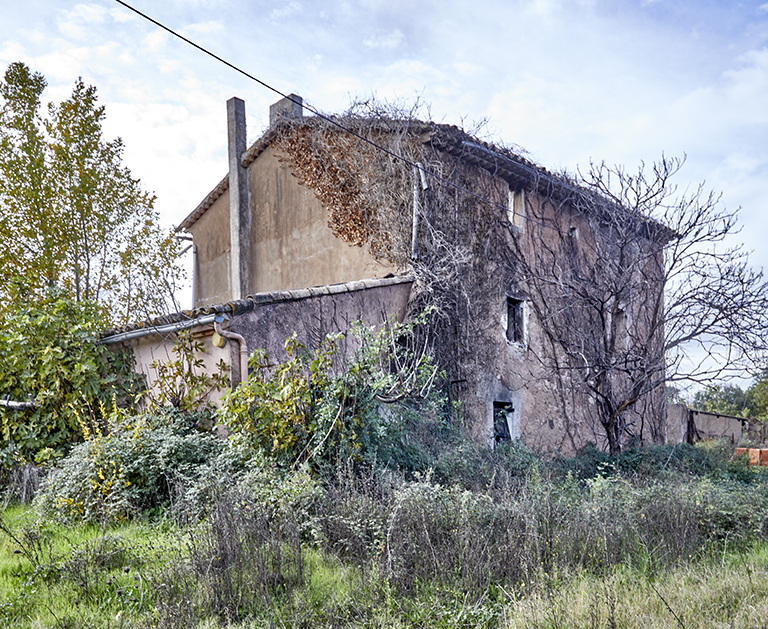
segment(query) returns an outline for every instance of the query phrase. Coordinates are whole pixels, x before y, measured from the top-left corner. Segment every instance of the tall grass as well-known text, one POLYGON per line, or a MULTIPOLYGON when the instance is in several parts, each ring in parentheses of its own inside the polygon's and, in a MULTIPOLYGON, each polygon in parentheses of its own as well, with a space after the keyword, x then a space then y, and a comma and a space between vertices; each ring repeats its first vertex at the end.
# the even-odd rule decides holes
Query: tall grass
POLYGON ((324 479, 305 469, 276 471, 266 459, 254 459, 238 468, 211 466, 198 485, 168 505, 163 527, 137 521, 126 527, 67 527, 39 519, 34 511, 10 511, 2 521, 6 532, 0 552, 0 625, 27 627, 306 627, 646 627, 763 626, 768 595, 768 477, 732 459, 726 445, 707 448, 673 447, 633 451, 616 460, 587 449, 574 459, 543 461, 519 446, 491 452, 461 442, 443 453, 432 470, 405 477, 396 471, 349 462, 324 479))

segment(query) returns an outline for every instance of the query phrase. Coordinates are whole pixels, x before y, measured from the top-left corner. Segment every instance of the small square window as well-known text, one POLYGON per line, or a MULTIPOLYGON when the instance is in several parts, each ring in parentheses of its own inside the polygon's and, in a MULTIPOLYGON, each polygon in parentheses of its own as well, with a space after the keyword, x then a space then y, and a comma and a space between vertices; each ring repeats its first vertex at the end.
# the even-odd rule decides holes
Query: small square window
POLYGON ((506 337, 509 342, 521 344, 525 344, 525 304, 524 300, 511 297, 507 297, 506 302, 506 337))

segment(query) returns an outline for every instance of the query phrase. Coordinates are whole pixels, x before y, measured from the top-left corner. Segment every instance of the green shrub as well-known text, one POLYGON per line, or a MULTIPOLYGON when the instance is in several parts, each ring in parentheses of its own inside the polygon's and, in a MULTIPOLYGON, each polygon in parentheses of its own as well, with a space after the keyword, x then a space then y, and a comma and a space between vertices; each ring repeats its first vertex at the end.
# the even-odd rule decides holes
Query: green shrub
POLYGON ((434 479, 444 485, 458 484, 467 489, 481 491, 493 488, 504 488, 514 484, 519 485, 529 474, 540 471, 541 460, 520 441, 499 444, 493 449, 468 438, 456 442, 448 447, 438 456, 434 466, 434 479))
POLYGON ((293 336, 286 341, 287 360, 274 366, 264 350, 256 350, 250 358, 251 374, 249 379, 225 398, 220 415, 231 432, 240 436, 286 469, 305 462, 332 477, 338 464, 348 459, 360 462, 378 461, 382 464, 406 470, 426 469, 435 458, 435 438, 443 429, 444 407, 434 385, 438 372, 428 353, 426 343, 416 332, 420 319, 413 323, 388 322, 377 333, 359 323, 352 327, 360 346, 353 359, 344 364, 338 354, 340 335, 327 337, 317 350, 310 351, 293 336))
POLYGON ((200 619, 214 617, 227 624, 239 622, 265 610, 271 614, 276 602, 304 583, 304 555, 301 543, 300 514, 293 511, 288 503, 271 504, 247 489, 247 483, 226 488, 219 486, 216 497, 205 521, 189 530, 185 551, 151 576, 154 614, 153 627, 195 626, 200 619))
POLYGON ((210 432, 196 430, 195 425, 200 419, 200 415, 171 413, 160 416, 140 415, 115 425, 109 434, 88 434, 85 442, 74 447, 44 481, 37 505, 47 517, 54 519, 74 519, 86 521, 121 521, 147 510, 180 500, 188 488, 196 483, 211 461, 224 447, 224 441, 210 432))
POLYGON ((596 448, 594 444, 588 444, 581 448, 572 459, 557 455, 546 466, 557 475, 563 477, 569 473, 581 480, 599 477, 606 477, 618 472, 624 475, 652 479, 670 473, 681 473, 696 476, 703 476, 725 472, 732 453, 732 446, 723 442, 708 442, 693 446, 686 443, 672 444, 660 446, 644 446, 628 449, 614 456, 596 448))
POLYGON ((467 592, 480 593, 495 582, 515 582, 525 570, 527 557, 521 552, 521 544, 525 539, 526 523, 513 504, 494 501, 489 495, 465 490, 457 486, 443 487, 427 481, 408 483, 396 491, 387 520, 385 549, 381 559, 385 572, 401 591, 412 591, 422 582, 445 586, 455 586, 467 592))
POLYGON ((312 519, 314 541, 324 550, 341 559, 365 566, 383 553, 386 539, 387 515, 394 489, 375 467, 355 468, 350 464, 339 469, 334 482, 327 483, 322 498, 312 519))

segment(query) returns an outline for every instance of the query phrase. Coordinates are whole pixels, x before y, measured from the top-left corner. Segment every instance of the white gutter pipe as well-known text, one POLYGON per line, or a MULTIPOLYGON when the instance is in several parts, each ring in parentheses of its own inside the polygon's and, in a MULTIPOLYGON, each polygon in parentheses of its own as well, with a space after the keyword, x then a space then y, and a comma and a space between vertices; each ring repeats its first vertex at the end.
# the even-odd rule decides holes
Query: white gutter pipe
POLYGON ((181 330, 213 323, 218 315, 214 314, 210 314, 194 319, 187 320, 171 324, 141 328, 113 335, 108 337, 102 338, 100 342, 104 344, 110 344, 122 342, 155 334, 160 335, 169 334, 181 330))
POLYGON ((240 384, 248 381, 248 361, 249 355, 245 338, 238 334, 221 328, 221 323, 225 320, 224 316, 220 315, 215 318, 214 325, 214 330, 221 336, 229 340, 236 341, 239 343, 240 364, 240 384))
POLYGON ((35 408, 39 407, 37 403, 33 401, 23 402, 14 401, 7 398, 3 399, 0 399, 0 406, 1 406, 15 410, 26 410, 35 408))

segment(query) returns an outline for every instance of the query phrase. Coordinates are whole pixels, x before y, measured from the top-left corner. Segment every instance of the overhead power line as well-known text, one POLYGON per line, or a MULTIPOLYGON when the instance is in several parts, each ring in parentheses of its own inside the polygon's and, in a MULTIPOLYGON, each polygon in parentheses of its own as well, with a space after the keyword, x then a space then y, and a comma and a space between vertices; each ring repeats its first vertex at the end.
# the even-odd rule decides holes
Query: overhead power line
MULTIPOLYGON (((377 143, 319 111, 315 108, 295 99, 269 84, 219 56, 130 5, 122 0, 114 0, 119 4, 181 40, 269 90, 297 105, 306 109, 316 116, 361 140, 378 150, 412 167, 420 170, 432 177, 452 187, 491 205, 507 211, 508 207, 500 204, 460 185, 400 155, 377 143)), ((558 227, 533 219, 526 214, 522 217, 528 221, 564 233, 558 227)))

